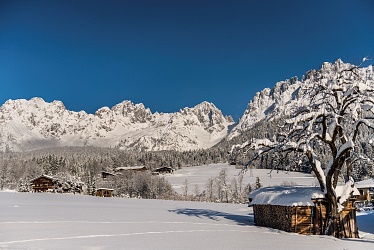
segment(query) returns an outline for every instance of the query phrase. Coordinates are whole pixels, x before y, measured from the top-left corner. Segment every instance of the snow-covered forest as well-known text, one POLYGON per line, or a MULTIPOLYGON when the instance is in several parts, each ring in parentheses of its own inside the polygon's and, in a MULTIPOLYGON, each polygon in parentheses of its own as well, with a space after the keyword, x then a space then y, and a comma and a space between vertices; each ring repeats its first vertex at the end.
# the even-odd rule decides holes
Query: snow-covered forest
MULTIPOLYGON (((100 173, 103 171, 114 173, 116 168, 142 165, 147 167, 149 171, 145 173, 137 173, 125 177, 131 179, 136 178, 140 181, 147 183, 152 179, 156 179, 158 183, 162 183, 163 178, 158 176, 152 176, 151 172, 156 168, 166 166, 176 169, 183 167, 202 165, 212 163, 225 162, 226 152, 218 149, 189 151, 183 153, 175 151, 145 152, 137 152, 125 151, 118 149, 91 147, 65 147, 40 150, 21 153, 17 152, 9 152, 3 153, 0 162, 0 184, 1 189, 10 189, 24 191, 30 191, 30 180, 43 174, 55 176, 65 183, 71 183, 84 182, 86 193, 91 193, 95 187, 100 187, 100 173)), ((119 190, 124 188, 127 185, 122 176, 108 185, 119 190)), ((138 191, 133 195, 140 195, 144 198, 150 198, 151 188, 148 192, 138 191)), ((129 190, 124 190, 121 194, 126 195, 133 192, 129 190)), ((166 180, 165 182, 166 187, 168 187, 166 180)), ((171 192, 171 188, 167 189, 171 192)))

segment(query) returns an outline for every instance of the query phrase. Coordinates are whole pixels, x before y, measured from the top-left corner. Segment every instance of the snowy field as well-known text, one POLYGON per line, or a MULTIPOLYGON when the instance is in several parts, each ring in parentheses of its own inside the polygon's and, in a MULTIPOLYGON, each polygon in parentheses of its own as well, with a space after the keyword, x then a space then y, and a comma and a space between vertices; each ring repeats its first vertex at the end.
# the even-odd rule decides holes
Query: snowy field
POLYGON ((356 250, 374 249, 374 213, 361 214, 358 218, 359 227, 366 231, 359 233, 364 238, 358 239, 345 239, 341 240, 326 236, 305 236, 267 228, 256 227, 253 223, 252 210, 244 205, 155 200, 147 200, 116 198, 101 198, 89 196, 42 193, 28 193, 0 192, 0 249, 174 249, 300 249, 335 249, 356 250))
MULTIPOLYGON (((241 169, 235 169, 235 166, 229 165, 226 163, 222 163, 218 164, 212 164, 203 166, 189 167, 185 167, 174 172, 174 174, 166 175, 165 176, 172 185, 175 190, 179 193, 182 193, 182 187, 187 179, 189 194, 193 194, 196 185, 198 185, 201 191, 206 190, 205 186, 209 177, 216 177, 223 168, 227 168, 228 178, 230 182, 234 178, 238 178, 238 175, 241 169)), ((269 169, 252 169, 252 174, 249 169, 244 176, 243 180, 243 184, 255 184, 256 180, 256 176, 260 178, 260 183, 264 186, 273 186, 282 184, 284 182, 292 183, 294 185, 316 186, 318 183, 317 179, 310 174, 295 172, 272 171, 271 174, 269 169)))

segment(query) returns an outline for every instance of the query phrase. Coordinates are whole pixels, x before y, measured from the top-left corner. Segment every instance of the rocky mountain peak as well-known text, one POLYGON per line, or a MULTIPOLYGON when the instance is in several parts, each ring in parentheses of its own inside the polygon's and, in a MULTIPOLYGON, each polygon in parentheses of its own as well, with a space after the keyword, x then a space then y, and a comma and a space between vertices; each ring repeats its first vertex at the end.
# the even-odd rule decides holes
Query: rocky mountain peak
POLYGON ((76 112, 67 110, 61 101, 46 102, 41 98, 34 98, 30 99, 9 100, 0 107, 0 150, 7 148, 17 151, 22 150, 29 150, 46 147, 67 146, 79 146, 88 145, 104 147, 117 147, 125 149, 146 150, 187 150, 211 147, 227 135, 228 127, 231 123, 224 118, 221 111, 216 108, 214 104, 206 102, 197 105, 193 108, 184 108, 183 112, 171 113, 151 113, 150 109, 145 107, 142 103, 136 104, 130 101, 124 101, 112 107, 102 107, 93 114, 88 114, 84 111, 76 112))
POLYGON ((152 114, 149 108, 145 108, 144 104, 140 103, 138 104, 134 104, 133 102, 126 100, 112 107, 112 109, 111 109, 116 115, 126 117, 124 118, 129 118, 132 122, 136 122, 138 121, 143 123, 152 120, 152 114))
MULTIPOLYGON (((321 68, 318 70, 308 70, 300 82, 296 77, 283 81, 277 82, 272 89, 267 88, 256 94, 253 99, 249 102, 246 110, 236 126, 232 130, 228 138, 232 138, 251 128, 258 122, 264 119, 272 119, 280 115, 287 113, 288 106, 291 101, 299 98, 303 98, 300 93, 300 89, 301 83, 307 81, 312 83, 314 79, 320 79, 322 76, 328 79, 329 77, 349 68, 354 66, 348 63, 344 63, 340 58, 333 63, 326 62, 322 64, 321 68)), ((374 75, 372 70, 372 66, 360 69, 359 73, 364 77, 373 79, 374 75)))

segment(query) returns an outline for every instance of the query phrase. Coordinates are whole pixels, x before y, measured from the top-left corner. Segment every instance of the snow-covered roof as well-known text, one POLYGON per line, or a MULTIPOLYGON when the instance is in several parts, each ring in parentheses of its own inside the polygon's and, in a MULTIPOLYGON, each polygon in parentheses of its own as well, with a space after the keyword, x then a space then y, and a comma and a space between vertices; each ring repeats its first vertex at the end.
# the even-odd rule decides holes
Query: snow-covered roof
POLYGON ((104 188, 97 188, 96 191, 102 190, 113 191, 114 191, 114 189, 104 188))
POLYGON ((360 194, 357 188, 358 187, 355 187, 353 179, 351 177, 351 179, 344 184, 345 185, 340 185, 335 188, 335 192, 338 199, 338 209, 340 212, 343 208, 343 203, 347 201, 352 195, 355 196, 359 196, 360 194))
MULTIPOLYGON (((319 187, 297 186, 274 186, 270 187, 264 187, 253 191, 247 196, 250 200, 249 205, 261 204, 265 205, 268 204, 272 205, 295 206, 310 206, 314 205, 312 199, 320 198, 324 198, 325 194, 321 191, 319 187)), ((335 189, 336 195, 339 199, 340 206, 342 204, 353 195, 354 196, 360 194, 356 187, 353 186, 353 181, 349 180, 346 184, 337 186, 335 189)))
POLYGON ((374 188, 374 179, 369 179, 361 181, 355 183, 356 188, 374 188))
POLYGON ((128 167, 118 167, 115 169, 116 171, 127 170, 139 170, 145 168, 145 166, 132 166, 128 167))
POLYGON ((29 181, 32 182, 43 177, 51 180, 56 180, 56 178, 54 177, 43 174, 42 175, 31 180, 29 181))
POLYGON ((271 187, 265 187, 257 189, 251 192, 248 196, 249 199, 251 199, 249 205, 262 204, 280 205, 287 206, 310 206, 314 205, 311 199, 316 198, 324 198, 324 194, 319 187, 297 186, 273 186, 271 187))

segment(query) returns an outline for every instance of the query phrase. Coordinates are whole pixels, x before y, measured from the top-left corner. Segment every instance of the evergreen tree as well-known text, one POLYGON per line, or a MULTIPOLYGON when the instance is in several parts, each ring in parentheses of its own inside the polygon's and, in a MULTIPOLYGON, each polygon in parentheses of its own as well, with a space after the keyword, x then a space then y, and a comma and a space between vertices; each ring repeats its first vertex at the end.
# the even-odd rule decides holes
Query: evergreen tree
POLYGON ((260 182, 260 178, 257 176, 256 178, 255 189, 258 189, 262 187, 262 184, 260 182))

